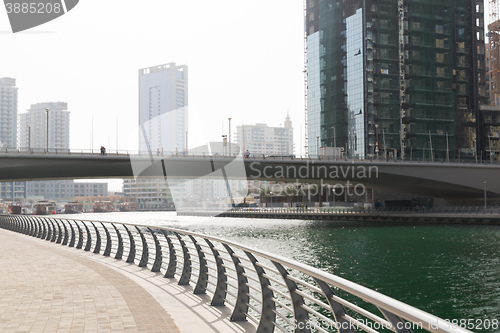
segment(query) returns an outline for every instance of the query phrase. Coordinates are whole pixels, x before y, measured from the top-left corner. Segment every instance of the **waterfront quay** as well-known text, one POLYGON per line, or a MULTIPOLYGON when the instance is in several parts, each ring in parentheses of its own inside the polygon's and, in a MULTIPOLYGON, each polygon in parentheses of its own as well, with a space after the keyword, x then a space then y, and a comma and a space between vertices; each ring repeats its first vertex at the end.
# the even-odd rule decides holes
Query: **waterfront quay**
POLYGON ((210 307, 206 300, 206 295, 194 295, 192 286, 179 286, 175 279, 164 279, 162 274, 126 261, 97 255, 92 251, 57 245, 49 241, 31 237, 0 228, 0 333, 25 332, 163 332, 167 333, 232 332, 252 332, 256 329, 249 323, 234 323, 230 321, 228 309, 210 307))
POLYGON ((359 208, 303 208, 299 207, 287 208, 238 208, 225 211, 209 210, 201 210, 178 211, 176 215, 183 216, 213 216, 235 218, 291 219, 306 220, 320 220, 331 221, 335 220, 348 221, 387 222, 426 223, 500 225, 500 207, 441 207, 428 209, 400 208, 369 209, 359 208))
POLYGON ((458 325, 339 276, 285 257, 213 236, 175 228, 77 219, 0 215, 0 248, 7 258, 8 270, 2 270, 2 275, 18 268, 18 275, 6 280, 16 285, 3 289, 5 284, 0 284, 0 291, 7 295, 2 297, 1 320, 6 332, 32 331, 157 332, 296 332, 364 331, 372 333, 388 330, 411 333, 415 328, 437 333, 470 333, 463 325, 458 325), (26 242, 28 246, 10 254, 4 247, 26 242), (109 270, 118 272, 133 281, 114 276, 109 270), (26 256, 24 251, 37 252, 35 256, 26 256), (39 278, 47 272, 47 279, 39 278), (11 293, 16 300, 10 302, 11 293), (2 241, 11 238, 12 243, 2 241), (104 303, 100 301, 104 293, 104 303))

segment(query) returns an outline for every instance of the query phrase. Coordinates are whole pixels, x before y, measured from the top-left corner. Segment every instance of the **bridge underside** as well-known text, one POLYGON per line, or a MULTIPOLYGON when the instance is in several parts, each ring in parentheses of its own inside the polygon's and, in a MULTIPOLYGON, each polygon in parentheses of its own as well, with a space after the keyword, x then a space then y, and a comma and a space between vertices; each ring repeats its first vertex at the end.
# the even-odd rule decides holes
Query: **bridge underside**
POLYGON ((257 180, 306 183, 340 184, 353 186, 359 183, 370 188, 429 196, 447 199, 462 199, 483 198, 484 188, 486 184, 488 198, 500 198, 500 165, 434 163, 368 162, 325 161, 311 160, 250 159, 237 161, 229 158, 189 157, 166 158, 162 159, 150 157, 109 156, 69 155, 31 155, 5 154, 0 157, 0 181, 20 181, 66 179, 132 178, 136 175, 146 178, 164 177, 184 179, 203 178, 221 178, 257 180))

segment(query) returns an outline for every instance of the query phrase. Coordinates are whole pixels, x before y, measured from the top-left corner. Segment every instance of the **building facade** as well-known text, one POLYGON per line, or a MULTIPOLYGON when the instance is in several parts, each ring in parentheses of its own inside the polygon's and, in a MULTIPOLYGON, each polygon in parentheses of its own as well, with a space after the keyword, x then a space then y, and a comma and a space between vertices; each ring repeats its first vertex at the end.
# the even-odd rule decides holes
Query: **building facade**
POLYGON ((293 130, 289 115, 287 116, 283 127, 270 127, 265 124, 247 125, 240 125, 236 126, 236 142, 243 152, 249 151, 251 155, 294 155, 293 130))
MULTIPOLYGON (((18 89, 16 85, 16 79, 12 78, 0 78, 0 149, 15 150, 17 149, 17 124, 18 102, 18 89)), ((26 182, 4 182, 0 184, 0 198, 6 200, 11 201, 20 200, 26 197, 26 182)))
POLYGON ((18 99, 18 89, 16 85, 16 79, 12 78, 0 78, 0 148, 6 148, 17 149, 17 131, 16 133, 17 125, 18 99))
POLYGON ((150 150, 155 152, 159 149, 168 152, 181 151, 186 148, 186 138, 185 134, 188 129, 188 69, 186 65, 177 66, 173 63, 162 65, 141 69, 139 71, 139 149, 145 152, 150 150))
POLYGON ((307 0, 305 29, 308 40, 308 87, 309 149, 314 146, 312 133, 318 129, 313 120, 315 107, 319 105, 321 146, 336 146, 345 148, 349 156, 361 158, 376 158, 379 154, 406 158, 433 159, 473 158, 484 155, 485 151, 482 129, 482 116, 479 106, 487 100, 484 30, 484 6, 482 0, 446 0, 438 1, 404 0, 307 0), (318 76, 320 95, 314 94, 318 89, 314 81, 318 76))
POLYGON ((52 181, 33 181, 27 182, 27 197, 42 197, 46 200, 72 200, 76 197, 99 196, 103 197, 108 195, 108 184, 99 182, 75 182, 72 180, 54 180, 52 181))
POLYGON ((66 102, 46 102, 42 103, 32 104, 28 111, 19 115, 19 133, 18 137, 20 147, 24 149, 44 150, 47 149, 47 120, 48 122, 48 147, 50 151, 61 150, 69 150, 69 144, 70 116, 66 102))

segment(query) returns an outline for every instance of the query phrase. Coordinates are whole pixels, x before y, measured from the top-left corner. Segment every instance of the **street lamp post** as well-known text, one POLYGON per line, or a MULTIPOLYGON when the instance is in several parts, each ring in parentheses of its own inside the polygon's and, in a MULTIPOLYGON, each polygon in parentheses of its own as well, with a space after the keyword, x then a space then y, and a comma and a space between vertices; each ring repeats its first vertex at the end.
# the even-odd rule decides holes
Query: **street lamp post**
POLYGON ((229 133, 228 140, 228 151, 229 151, 228 155, 231 156, 232 151, 231 150, 231 119, 233 118, 228 118, 229 122, 229 130, 228 135, 229 133))
POLYGON ((188 131, 185 131, 186 139, 186 148, 185 146, 186 150, 186 154, 188 150, 188 131))
POLYGON ((486 186, 487 182, 483 182, 484 186, 484 213, 486 213, 487 198, 486 195, 486 186))
POLYGON ((46 108, 46 121, 47 123, 46 128, 47 126, 46 135, 46 149, 48 153, 48 149, 49 133, 49 114, 50 108, 46 108))
POLYGON ((319 136, 315 137, 317 138, 317 155, 319 158, 319 136))
POLYGON ((26 126, 28 127, 28 150, 30 153, 31 148, 30 150, 31 144, 30 145, 31 139, 31 125, 26 126))

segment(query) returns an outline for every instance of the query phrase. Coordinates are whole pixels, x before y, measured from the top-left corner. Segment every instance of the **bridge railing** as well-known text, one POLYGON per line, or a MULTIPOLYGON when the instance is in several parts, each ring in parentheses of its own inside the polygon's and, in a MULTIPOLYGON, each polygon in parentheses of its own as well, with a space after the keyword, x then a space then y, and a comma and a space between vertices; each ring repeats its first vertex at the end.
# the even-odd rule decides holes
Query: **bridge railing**
MULTIPOLYGON (((361 162, 376 162, 395 163, 400 162, 411 163, 468 164, 500 164, 500 162, 493 159, 477 159, 473 157, 457 159, 442 159, 406 158, 402 159, 398 158, 379 158, 373 157, 363 158, 343 156, 342 157, 309 155, 278 155, 256 154, 250 154, 247 158, 253 160, 311 160, 361 162)), ((226 153, 213 151, 210 153, 202 153, 194 151, 184 150, 170 151, 158 149, 150 151, 107 149, 104 155, 111 156, 148 156, 150 155, 162 157, 192 157, 190 158, 203 157, 220 158, 237 157, 236 153, 230 156, 226 153)), ((55 155, 101 155, 100 148, 92 149, 70 149, 48 148, 8 147, 0 147, 0 154, 16 154, 55 155)))
POLYGON ((257 332, 345 332, 366 332, 373 333, 389 329, 398 333, 411 333, 416 328, 432 332, 470 332, 463 328, 389 297, 340 277, 290 259, 219 238, 183 230, 163 227, 117 223, 24 216, 0 215, 0 227, 63 245, 123 260, 162 274, 165 278, 176 279, 179 285, 193 285, 194 294, 210 294, 212 306, 227 306, 232 310, 231 321, 253 321, 257 332))

